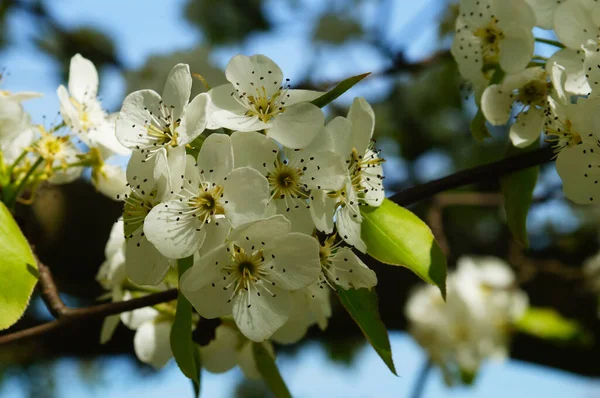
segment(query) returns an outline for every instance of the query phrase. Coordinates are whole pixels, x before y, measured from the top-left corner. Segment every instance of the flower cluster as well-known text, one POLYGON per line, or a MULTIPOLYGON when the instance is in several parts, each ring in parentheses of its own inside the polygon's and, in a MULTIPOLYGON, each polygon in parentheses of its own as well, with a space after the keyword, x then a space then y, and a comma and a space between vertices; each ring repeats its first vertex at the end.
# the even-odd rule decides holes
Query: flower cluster
POLYGON ((23 110, 22 101, 38 97, 40 94, 28 92, 14 93, 0 90, 0 185, 0 200, 10 206, 17 200, 23 201, 23 193, 28 192, 31 199, 40 183, 46 181, 56 184, 68 183, 80 177, 86 167, 91 168, 91 181, 98 190, 109 197, 114 198, 127 192, 125 173, 121 167, 107 163, 112 156, 127 155, 131 152, 118 142, 114 133, 116 115, 111 115, 104 111, 97 97, 98 85, 98 74, 93 64, 78 54, 71 59, 68 88, 62 85, 57 90, 62 121, 50 127, 32 124, 29 114, 23 110))
MULTIPOLYGON (((281 343, 295 343, 315 324, 324 330, 331 315, 329 289, 372 288, 377 282, 376 276, 351 249, 367 252, 361 236, 361 206, 379 206, 384 199, 382 161, 372 142, 375 120, 372 108, 363 98, 355 98, 347 116, 335 118, 326 124, 322 110, 311 102, 324 93, 292 89, 279 67, 265 55, 235 56, 226 67, 228 83, 191 98, 192 75, 187 64, 178 64, 170 71, 161 94, 149 89, 133 92, 125 98, 115 124, 116 139, 132 152, 126 171, 128 192, 118 195, 125 203, 122 219, 115 226, 106 250, 107 260, 98 277, 116 301, 177 286, 202 319, 220 319, 213 339, 198 346, 203 365, 210 371, 224 371, 238 364, 250 378, 254 376, 251 342, 263 343, 268 352, 273 352, 269 339, 281 343), (193 265, 177 280, 174 269, 179 260, 193 256, 193 265)), ((171 357, 168 335, 174 318, 173 303, 127 313, 120 318, 126 326, 136 330, 136 353, 141 360, 158 367, 171 357)), ((119 319, 108 318, 102 340, 107 340, 119 319)))
POLYGON ((448 286, 447 302, 445 304, 433 286, 423 286, 414 290, 406 304, 405 313, 410 323, 409 331, 418 342, 427 352, 433 363, 439 366, 448 386, 459 380, 467 383, 474 377, 482 361, 489 357, 502 358, 507 355, 511 326, 524 312, 528 305, 527 295, 515 287, 515 277, 510 267, 500 259, 489 257, 463 257, 458 260, 457 269, 447 280, 448 286))
POLYGON ((509 125, 509 136, 514 146, 522 148, 534 145, 544 131, 546 140, 554 145, 557 156, 556 168, 563 182, 565 195, 574 202, 581 204, 591 204, 600 200, 600 133, 597 128, 596 118, 600 113, 599 90, 600 74, 600 23, 595 16, 600 9, 600 5, 593 1, 574 0, 562 1, 511 0, 461 0, 455 35, 451 51, 462 75, 472 86, 480 112, 492 126, 509 125), (534 54, 534 41, 554 45, 558 50, 549 57, 534 54), (533 26, 553 30, 559 41, 533 37, 533 26))

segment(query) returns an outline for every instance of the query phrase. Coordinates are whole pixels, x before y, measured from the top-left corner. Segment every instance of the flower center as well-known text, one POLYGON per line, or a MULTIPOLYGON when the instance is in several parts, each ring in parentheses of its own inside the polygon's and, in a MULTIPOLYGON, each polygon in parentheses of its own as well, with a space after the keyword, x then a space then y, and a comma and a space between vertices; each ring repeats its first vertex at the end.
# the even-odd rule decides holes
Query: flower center
POLYGON ((557 119, 552 125, 546 125, 546 141, 554 144, 556 154, 566 147, 572 147, 581 143, 582 141, 581 135, 577 132, 573 130, 572 122, 568 119, 563 122, 557 119))
POLYGON ((249 82, 254 91, 247 92, 245 91, 242 92, 238 89, 230 94, 246 109, 245 115, 251 117, 257 117, 264 123, 268 123, 275 117, 285 111, 285 106, 287 99, 291 96, 286 92, 290 87, 288 78, 283 82, 274 81, 273 84, 281 84, 275 92, 265 86, 265 76, 261 76, 256 82, 249 82))
MULTIPOLYGON (((348 164, 348 168, 351 178, 352 187, 356 193, 364 193, 367 188, 364 186, 365 172, 368 168, 372 168, 386 161, 385 159, 377 157, 377 152, 372 150, 372 144, 370 144, 365 156, 359 154, 355 147, 354 149, 353 147, 348 164)), ((380 174, 375 177, 381 179, 380 174)))
MULTIPOLYGON (((126 239, 131 238, 133 233, 142 226, 145 218, 155 205, 151 201, 132 192, 130 195, 126 195, 124 206, 123 218, 125 235, 126 239)), ((152 193, 148 196, 155 197, 152 193)))
POLYGON ((522 87, 518 92, 516 99, 519 102, 523 104, 528 105, 546 106, 548 92, 551 87, 550 83, 546 82, 544 75, 544 80, 534 80, 529 82, 522 87))
POLYGON ((231 258, 232 263, 223 269, 235 278, 235 283, 234 292, 236 293, 242 289, 247 291, 251 283, 255 283, 267 274, 262 268, 264 258, 262 249, 258 250, 254 250, 250 252, 246 252, 245 249, 236 245, 233 245, 231 258))
POLYGON ((499 51, 500 53, 499 45, 500 41, 505 38, 502 30, 498 28, 497 24, 498 20, 494 17, 487 25, 478 29, 474 33, 475 36, 481 39, 481 51, 484 64, 496 64, 498 61, 499 51))
MULTIPOLYGON (((149 119, 145 121, 144 126, 149 143, 153 146, 164 146, 168 145, 174 147, 178 145, 178 136, 177 129, 181 123, 181 119, 173 120, 173 112, 175 108, 174 106, 167 106, 161 100, 159 103, 158 113, 153 113, 152 111, 148 111, 149 119)), ((146 107, 145 110, 149 110, 146 107)))
POLYGON ((287 161, 281 161, 278 159, 275 163, 275 168, 267 174, 267 178, 269 182, 273 198, 278 198, 282 199, 288 196, 292 198, 307 198, 307 193, 303 183, 301 181, 303 173, 302 169, 298 167, 293 167, 287 164, 287 161))
POLYGON ((50 172, 55 161, 59 161, 62 167, 67 168, 67 160, 72 153, 68 136, 55 136, 48 132, 42 127, 42 126, 38 126, 42 136, 31 148, 32 152, 36 153, 45 160, 46 167, 46 171, 50 172))
POLYGON ((216 185, 210 188, 207 187, 200 191, 198 195, 189 199, 189 205, 195 209, 195 214, 201 221, 206 222, 210 217, 215 215, 224 214, 223 188, 221 185, 216 185))
POLYGON ((69 97, 70 101, 77 111, 78 113, 78 118, 81 125, 81 129, 84 131, 88 131, 95 126, 89 115, 88 108, 85 103, 81 103, 76 100, 72 97, 69 97))

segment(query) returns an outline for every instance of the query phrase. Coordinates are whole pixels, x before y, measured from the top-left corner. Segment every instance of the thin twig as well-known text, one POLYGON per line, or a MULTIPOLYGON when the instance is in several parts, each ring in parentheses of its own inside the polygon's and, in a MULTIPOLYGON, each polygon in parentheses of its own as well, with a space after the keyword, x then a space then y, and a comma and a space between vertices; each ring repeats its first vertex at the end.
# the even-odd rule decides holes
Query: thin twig
POLYGON ((427 379, 431 372, 432 368, 432 362, 430 358, 428 358, 419 371, 417 379, 413 387, 413 389, 410 395, 411 398, 422 398, 424 393, 427 379))
POLYGON ((50 313, 56 318, 61 317, 68 309, 60 297, 59 293, 49 268, 41 262, 36 257, 39 275, 39 284, 38 284, 41 296, 50 313))
POLYGON ((442 192, 478 182, 492 179, 524 169, 551 161, 556 156, 552 147, 546 147, 515 156, 510 157, 494 162, 462 171, 434 181, 406 189, 393 195, 390 199, 400 205, 405 206, 433 196, 442 192))

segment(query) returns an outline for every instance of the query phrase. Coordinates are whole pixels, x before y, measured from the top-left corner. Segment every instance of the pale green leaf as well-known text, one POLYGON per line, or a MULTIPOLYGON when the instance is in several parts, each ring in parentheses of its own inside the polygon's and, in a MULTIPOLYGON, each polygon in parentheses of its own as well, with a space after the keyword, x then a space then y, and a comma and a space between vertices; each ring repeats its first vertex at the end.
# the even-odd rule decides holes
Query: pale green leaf
MULTIPOLYGON (((516 241, 526 247, 528 246, 528 241, 526 223, 527 216, 532 202, 534 189, 537 181, 539 168, 538 166, 525 169, 519 171, 505 176, 501 178, 501 190, 503 195, 508 227, 516 241)), ((506 157, 513 156, 520 153, 525 152, 533 147, 539 147, 537 142, 530 147, 523 149, 519 149, 511 146, 507 152, 506 157)))
MULTIPOLYGON (((192 339, 192 307, 188 300, 180 293, 177 300, 177 306, 175 319, 172 328, 170 338, 171 348, 175 359, 179 367, 183 374, 194 382, 196 393, 199 394, 199 387, 201 366, 199 352, 192 339)), ((188 269, 193 265, 193 257, 191 256, 177 261, 179 278, 188 269)))
POLYGON ((535 336, 542 339, 562 343, 573 343, 583 345, 587 345, 591 343, 591 335, 581 324, 574 320, 565 318, 553 308, 544 308, 530 307, 514 326, 520 332, 535 336))
POLYGON ((378 300, 377 295, 374 289, 369 290, 365 288, 345 290, 338 286, 336 290, 339 298, 341 302, 359 327, 369 342, 384 362, 388 367, 392 373, 397 374, 393 361, 391 348, 388 333, 385 326, 381 320, 379 315, 378 300))
POLYGON ((264 346, 263 344, 254 342, 253 345, 253 351, 255 363, 260 374, 270 390, 276 398, 291 398, 291 395, 275 363, 274 359, 264 346))
POLYGON ((29 244, 6 206, 0 201, 0 326, 0 330, 7 329, 19 320, 27 308, 31 295, 38 279, 37 263, 34 257, 29 244))
POLYGON ((347 91, 360 81, 366 77, 371 73, 369 72, 363 74, 351 77, 344 80, 334 87, 333 89, 319 97, 310 102, 320 108, 322 108, 330 103, 347 91))
POLYGON ((363 218, 361 235, 367 246, 367 253, 379 261, 387 264, 404 266, 408 268, 426 282, 438 286, 443 297, 446 295, 446 277, 447 269, 445 256, 435 239, 429 227, 413 213, 386 198, 379 207, 362 207, 361 211, 363 218))

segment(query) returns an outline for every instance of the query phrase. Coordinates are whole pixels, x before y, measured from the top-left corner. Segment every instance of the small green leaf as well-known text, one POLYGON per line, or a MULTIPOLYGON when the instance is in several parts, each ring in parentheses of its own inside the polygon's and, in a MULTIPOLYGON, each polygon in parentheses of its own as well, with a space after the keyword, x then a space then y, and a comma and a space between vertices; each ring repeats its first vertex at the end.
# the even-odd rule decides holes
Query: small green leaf
POLYGON ((6 206, 0 201, 0 326, 0 330, 7 329, 18 321, 26 310, 32 293, 38 279, 38 272, 37 263, 34 257, 29 244, 6 206))
MULTIPOLYGON (((199 394, 200 372, 201 368, 199 352, 192 339, 192 307, 188 300, 181 294, 178 294, 176 313, 170 336, 171 348, 175 359, 179 367, 183 374, 194 382, 196 392, 199 394)), ((193 256, 178 260, 178 270, 179 278, 188 269, 193 265, 193 256)))
POLYGON ((202 134, 195 139, 187 145, 186 146, 186 154, 193 156, 195 160, 197 158, 203 143, 206 139, 206 135, 202 134))
POLYGON ((340 301, 359 327, 369 342, 393 374, 397 375, 392 357, 392 353, 387 330, 380 318, 378 306, 378 299, 375 289, 370 290, 365 288, 345 290, 338 286, 336 290, 340 301))
POLYGON ((479 110, 475 116, 472 121, 470 126, 472 135, 477 141, 481 142, 487 138, 492 137, 486 125, 486 120, 481 110, 479 110))
POLYGON ((435 239, 429 227, 413 213, 386 198, 379 207, 362 207, 361 211, 363 218, 361 235, 367 246, 367 253, 379 261, 387 264, 404 266, 408 268, 428 283, 438 286, 443 297, 446 297, 446 277, 447 269, 445 256, 435 239))
POLYGON ((360 81, 366 77, 371 73, 369 72, 363 74, 351 77, 344 80, 334 87, 333 89, 319 97, 310 102, 320 108, 322 108, 330 103, 347 91, 360 81))
POLYGON ((267 385, 276 398, 283 398, 292 397, 277 367, 273 358, 262 343, 253 342, 253 351, 255 363, 260 374, 267 385))
MULTIPOLYGON (((528 241, 526 223, 528 212, 532 202, 534 189, 537 181, 539 168, 538 166, 525 169, 519 171, 505 176, 501 178, 501 190, 503 195, 508 227, 516 240, 521 244, 526 247, 528 246, 528 241)), ((537 142, 527 148, 521 149, 516 148, 511 145, 506 155, 507 157, 528 151, 534 147, 539 147, 537 142)))
POLYGON ((520 332, 524 333, 546 340, 553 341, 559 343, 572 343, 580 345, 588 345, 592 342, 592 338, 589 332, 578 322, 574 320, 565 318, 553 308, 544 308, 530 307, 514 326, 520 332))

